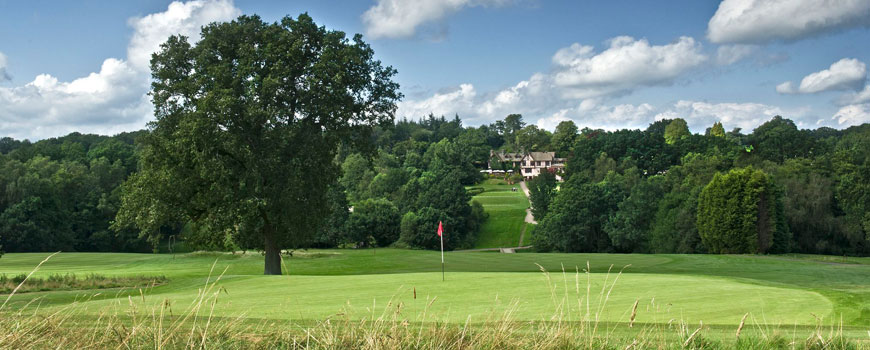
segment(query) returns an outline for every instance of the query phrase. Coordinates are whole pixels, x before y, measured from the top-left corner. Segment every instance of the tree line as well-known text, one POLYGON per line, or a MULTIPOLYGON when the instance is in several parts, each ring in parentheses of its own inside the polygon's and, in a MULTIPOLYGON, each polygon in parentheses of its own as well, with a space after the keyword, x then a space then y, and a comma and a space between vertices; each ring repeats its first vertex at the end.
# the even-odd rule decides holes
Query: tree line
MULTIPOLYGON (((326 197, 327 212, 300 247, 404 247, 437 249, 436 223, 445 223, 447 250, 472 246, 486 214, 465 189, 483 179, 479 171, 489 160, 489 150, 555 150, 568 159, 562 184, 549 172, 529 182, 534 215, 541 224, 535 231, 535 247, 541 251, 671 253, 802 253, 866 255, 869 249, 870 216, 866 212, 870 190, 870 124, 839 130, 828 128, 801 130, 790 120, 777 116, 745 135, 738 128, 728 132, 717 122, 703 134, 691 134, 682 119, 656 121, 644 130, 580 130, 571 122, 564 122, 534 144, 522 146, 521 134, 529 130, 519 115, 478 127, 464 127, 458 116, 451 119, 431 115, 417 120, 403 119, 371 129, 369 151, 342 144, 332 162, 342 175, 329 185, 326 197)), ((122 201, 123 184, 137 171, 142 151, 138 141, 148 130, 110 136, 73 134, 34 142, 0 138, 0 246, 7 251, 149 251, 172 236, 199 249, 259 249, 256 243, 245 243, 234 230, 219 234, 190 220, 174 220, 156 227, 157 235, 149 235, 134 227, 113 227, 122 201)))
POLYGON ((138 168, 135 141, 143 132, 121 133, 113 137, 73 133, 63 137, 47 139, 33 143, 5 137, 0 140, 0 248, 10 252, 35 251, 149 251, 150 245, 134 230, 111 230, 110 225, 115 218, 121 199, 120 185, 138 168))
POLYGON ((715 123, 702 134, 692 134, 682 119, 656 121, 644 130, 621 130, 611 131, 584 129, 575 135, 566 169, 567 182, 557 185, 545 176, 531 182, 532 198, 540 225, 535 232, 535 244, 538 249, 571 252, 702 253, 803 253, 849 255, 867 255, 870 251, 870 215, 867 211, 870 200, 870 125, 866 124, 841 130, 824 127, 813 130, 799 130, 792 120, 776 116, 745 135, 738 127, 727 133, 721 123, 715 123))
MULTIPOLYGON (((479 204, 471 201, 465 187, 482 179, 478 167, 486 161, 490 148, 481 129, 463 127, 458 117, 451 120, 431 115, 418 121, 400 120, 393 125, 375 127, 369 138, 372 149, 365 151, 343 144, 331 163, 343 174, 329 185, 325 200, 329 209, 322 222, 317 223, 306 241, 300 243, 298 247, 383 247, 392 245, 436 249, 439 243, 434 231, 441 220, 447 233, 444 247, 450 249, 473 246, 476 232, 486 215, 479 204)), ((116 225, 125 189, 132 195, 137 193, 129 188, 137 184, 136 171, 140 172, 143 143, 150 131, 143 130, 111 136, 72 134, 31 143, 6 137, 0 140, 0 244, 7 252, 48 251, 109 251, 148 252, 173 236, 196 249, 236 250, 260 248, 254 243, 246 243, 235 230, 217 234, 207 226, 182 218, 167 221, 154 228, 156 235, 132 226, 116 225)))

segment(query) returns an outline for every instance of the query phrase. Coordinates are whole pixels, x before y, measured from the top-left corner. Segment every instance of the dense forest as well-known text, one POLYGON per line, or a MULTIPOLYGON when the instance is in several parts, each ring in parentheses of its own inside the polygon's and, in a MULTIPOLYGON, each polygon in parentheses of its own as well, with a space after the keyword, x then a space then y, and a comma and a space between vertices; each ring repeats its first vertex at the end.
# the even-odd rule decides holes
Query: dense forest
POLYGON ((137 167, 135 141, 144 131, 120 134, 112 137, 73 133, 63 137, 43 140, 34 143, 16 140, 6 137, 0 139, 0 165, 0 245, 6 252, 39 251, 149 251, 151 246, 134 231, 109 229, 120 204, 120 186, 137 167))
MULTIPOLYGON (((828 128, 801 130, 790 120, 776 116, 746 135, 739 128, 727 132, 721 123, 712 124, 704 134, 691 134, 684 119, 658 120, 644 130, 606 130, 580 129, 571 121, 562 122, 553 133, 525 123, 520 115, 512 115, 488 125, 464 128, 458 116, 451 119, 431 115, 419 120, 398 120, 390 127, 378 127, 371 136, 373 149, 342 148, 335 160, 344 173, 330 189, 328 200, 332 211, 308 245, 312 247, 377 247, 390 246, 438 249, 435 229, 440 220, 448 233, 445 249, 471 247, 480 224, 487 219, 483 207, 472 201, 466 187, 485 179, 480 172, 490 159, 490 150, 523 151, 552 151, 568 159, 560 184, 548 173, 529 182, 535 215, 540 223, 533 236, 535 248, 542 251, 688 253, 807 253, 861 255, 870 254, 870 216, 865 209, 870 203, 870 124, 839 130, 828 128)), ((171 238, 199 249, 254 249, 229 233, 221 240, 189 223, 180 222, 161 228, 161 239, 148 241, 132 228, 113 225, 121 200, 124 182, 138 167, 137 139, 148 130, 110 136, 73 134, 34 142, 0 138, 0 248, 8 252, 41 251, 150 251, 171 238)))
POLYGON ((863 255, 870 253, 870 215, 866 212, 870 199, 870 125, 866 124, 842 130, 827 128, 800 131, 791 120, 777 116, 759 126, 749 134, 743 134, 739 128, 726 133, 721 123, 714 124, 703 134, 691 134, 682 119, 656 121, 645 130, 620 130, 612 132, 584 129, 576 137, 566 169, 568 179, 559 190, 543 199, 547 207, 536 233, 536 249, 576 252, 697 253, 803 253, 863 255))

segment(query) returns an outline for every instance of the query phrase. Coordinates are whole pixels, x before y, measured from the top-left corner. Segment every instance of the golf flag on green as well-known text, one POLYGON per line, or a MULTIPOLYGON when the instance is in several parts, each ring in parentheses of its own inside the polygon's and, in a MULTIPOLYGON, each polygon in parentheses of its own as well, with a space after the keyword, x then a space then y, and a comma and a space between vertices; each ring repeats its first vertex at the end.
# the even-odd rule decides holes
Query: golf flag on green
POLYGON ((444 281, 445 280, 444 275, 444 265, 443 234, 443 226, 441 221, 439 221, 439 225, 437 231, 437 233, 440 239, 441 249, 441 253, 442 273, 442 281, 444 281))

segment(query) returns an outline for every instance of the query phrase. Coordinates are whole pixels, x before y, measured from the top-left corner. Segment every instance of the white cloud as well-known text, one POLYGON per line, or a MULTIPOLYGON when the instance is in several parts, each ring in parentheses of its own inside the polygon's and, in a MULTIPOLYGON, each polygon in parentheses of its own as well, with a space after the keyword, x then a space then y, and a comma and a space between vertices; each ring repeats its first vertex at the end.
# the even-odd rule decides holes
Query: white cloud
POLYGON ((686 120, 692 132, 702 132, 716 122, 722 122, 727 129, 738 127, 747 132, 777 115, 792 119, 800 126, 807 127, 815 123, 805 109, 787 110, 774 106, 757 103, 715 103, 682 100, 673 104, 659 108, 647 103, 635 104, 623 104, 612 106, 593 104, 584 107, 585 101, 575 108, 559 110, 548 117, 540 119, 537 124, 542 127, 552 130, 562 120, 572 120, 581 127, 601 128, 607 130, 626 129, 644 129, 655 120, 681 118, 686 120))
POLYGON ((692 130, 696 132, 700 132, 711 126, 715 122, 722 122, 727 129, 738 127, 747 132, 752 130, 759 125, 777 115, 792 119, 799 126, 807 127, 815 124, 815 120, 806 119, 811 118, 805 109, 785 110, 779 107, 758 103, 713 103, 681 100, 656 116, 655 120, 681 118, 685 119, 692 130))
POLYGON ((777 92, 785 94, 798 93, 816 93, 825 91, 840 90, 859 90, 867 78, 866 65, 857 59, 845 58, 834 63, 827 69, 807 75, 802 80, 799 87, 795 88, 791 82, 784 82, 776 87, 777 92))
MULTIPOLYGON (((525 90, 534 84, 528 80, 494 94, 483 95, 476 91, 472 85, 466 84, 450 91, 439 93, 421 101, 405 101, 400 104, 398 116, 415 119, 427 115, 431 110, 437 115, 451 116, 457 112, 468 125, 486 124, 503 118, 509 113, 521 113, 527 122, 552 131, 561 121, 572 120, 580 127, 598 128, 607 130, 626 129, 644 129, 655 120, 681 118, 685 119, 693 132, 702 132, 716 122, 722 122, 727 129, 738 127, 748 132, 777 115, 792 119, 801 129, 831 124, 829 119, 818 120, 807 107, 786 109, 761 103, 738 103, 734 102, 716 103, 682 100, 672 104, 658 107, 648 103, 609 105, 599 98, 578 100, 546 99, 552 90, 544 90, 538 95, 525 90), (495 103, 502 99, 503 104, 495 103)), ((852 121, 861 119, 870 108, 865 106, 842 110, 843 118, 852 121)))
POLYGON ((856 104, 870 103, 870 85, 867 85, 862 91, 849 93, 841 97, 840 102, 841 105, 856 104))
POLYGON ((1 52, 0 53, 0 82, 11 80, 11 78, 8 73, 6 69, 7 69, 7 59, 5 55, 1 52))
POLYGON ((578 118, 595 114, 607 116, 588 125, 605 128, 644 126, 635 122, 641 120, 651 110, 651 106, 643 104, 630 109, 627 105, 611 107, 600 106, 601 100, 629 93, 639 87, 670 84, 681 75, 706 61, 707 57, 700 53, 700 45, 690 38, 683 37, 673 43, 659 46, 651 45, 645 40, 638 40, 628 37, 617 37, 609 41, 609 48, 597 54, 592 47, 575 44, 557 51, 552 58, 554 67, 550 73, 535 73, 528 79, 501 90, 489 93, 480 93, 470 84, 464 84, 445 92, 440 92, 423 99, 407 99, 399 104, 397 116, 415 119, 431 113, 448 116, 458 114, 470 125, 489 123, 502 118, 511 113, 522 113, 529 121, 547 116, 540 126, 545 127, 554 121, 558 123, 559 118, 578 118))
POLYGON ((716 62, 721 65, 730 65, 742 60, 757 51, 758 46, 754 45, 746 45, 738 44, 736 45, 722 45, 717 50, 716 62))
POLYGON ((795 40, 854 27, 870 26, 870 1, 864 0, 723 0, 708 24, 708 38, 715 43, 752 43, 757 44, 780 40, 795 40))
POLYGON ((553 106, 560 105, 564 106, 567 102, 552 94, 553 89, 549 77, 543 74, 535 74, 530 78, 500 91, 484 94, 480 94, 472 84, 464 84, 444 91, 438 92, 427 98, 419 99, 406 99, 398 104, 397 117, 402 118, 418 119, 429 114, 451 116, 457 113, 468 125, 483 124, 504 118, 507 114, 520 113, 526 116, 542 115, 552 111, 553 106))
POLYGON ((676 42, 664 45, 651 45, 644 39, 637 40, 627 35, 611 39, 609 48, 595 55, 592 47, 576 44, 559 50, 553 57, 553 62, 557 67, 553 77, 554 83, 558 86, 565 97, 582 99, 627 93, 638 87, 671 84, 675 79, 705 62, 707 58, 701 51, 701 45, 689 37, 681 37, 676 42))
POLYGON ((495 118, 512 113, 517 110, 522 110, 526 113, 541 113, 541 106, 550 106, 560 103, 560 99, 553 92, 555 88, 552 84, 551 77, 540 73, 536 73, 527 80, 522 81, 511 87, 500 91, 491 96, 484 96, 485 99, 478 104, 475 113, 480 116, 488 118, 495 118))
POLYGON ((418 0, 414 1, 404 0, 378 0, 376 5, 368 9, 362 16, 362 21, 366 28, 367 35, 373 38, 408 38, 416 35, 418 27, 428 23, 441 21, 446 17, 467 7, 480 6, 498 6, 506 4, 510 0, 418 0))
POLYGON ((186 36, 193 42, 198 40, 201 27, 212 22, 231 20, 240 15, 241 11, 233 6, 232 0, 199 0, 184 3, 180 2, 172 2, 166 11, 149 15, 139 18, 131 18, 128 22, 129 26, 133 28, 134 33, 128 46, 127 59, 135 68, 148 70, 151 54, 159 50, 159 45, 166 41, 169 36, 179 34, 186 36))
POLYGON ((451 91, 441 92, 437 93, 430 97, 419 101, 407 100, 399 102, 398 107, 398 116, 415 119, 428 115, 430 113, 437 115, 452 115, 456 113, 462 115, 474 109, 474 100, 477 94, 472 84, 463 84, 451 91))
POLYGON ((785 94, 791 94, 796 93, 796 89, 794 87, 792 82, 788 81, 782 83, 777 85, 775 89, 778 93, 785 94))
POLYGON ((580 127, 600 128, 606 130, 627 129, 644 129, 656 120, 681 118, 686 120, 691 130, 698 133, 702 132, 716 122, 722 122, 727 129, 738 127, 748 132, 777 115, 792 119, 800 127, 816 126, 817 122, 805 109, 786 110, 775 106, 757 103, 714 103, 682 100, 667 106, 657 107, 647 103, 635 104, 603 105, 585 99, 578 107, 562 109, 536 121, 538 126, 552 131, 558 123, 565 120, 572 120, 580 127))
POLYGON ((63 82, 49 74, 41 74, 25 85, 13 87, 0 87, 0 135, 18 138, 38 139, 63 135, 73 131, 107 134, 143 128, 146 122, 153 119, 152 106, 147 95, 150 80, 149 65, 150 56, 169 35, 176 34, 190 35, 195 43, 200 27, 211 22, 231 19, 241 12, 228 0, 173 2, 166 11, 139 18, 132 19, 128 22, 134 31, 128 47, 127 60, 108 58, 103 62, 99 71, 68 82, 63 82))
POLYGON ((646 103, 636 105, 630 104, 623 104, 612 106, 598 105, 595 101, 585 100, 574 108, 561 109, 547 117, 539 119, 536 124, 543 129, 553 130, 561 121, 572 120, 581 128, 588 127, 594 129, 616 130, 621 129, 644 129, 652 122, 655 115, 656 108, 646 103))
POLYGON ((839 126, 844 127, 866 123, 870 122, 870 103, 866 103, 864 104, 855 104, 842 107, 832 118, 832 119, 836 121, 839 126))

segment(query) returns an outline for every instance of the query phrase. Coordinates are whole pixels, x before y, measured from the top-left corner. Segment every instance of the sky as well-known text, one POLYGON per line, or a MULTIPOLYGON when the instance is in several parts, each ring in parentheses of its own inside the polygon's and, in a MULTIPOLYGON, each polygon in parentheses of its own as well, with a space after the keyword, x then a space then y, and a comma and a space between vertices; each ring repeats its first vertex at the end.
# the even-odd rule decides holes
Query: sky
POLYGON ((867 65, 870 60, 870 0, 755 0, 585 1, 563 0, 294 0, 272 1, 226 0, 159 1, 0 1, 0 136, 34 140, 66 135, 71 132, 110 134, 141 129, 154 118, 148 94, 150 79, 148 60, 168 36, 178 33, 198 40, 200 26, 213 22, 231 20, 243 14, 256 14, 269 22, 306 12, 320 25, 351 34, 361 33, 383 63, 394 67, 404 96, 396 112, 396 118, 418 119, 429 114, 461 117, 465 126, 487 124, 519 112, 526 122, 552 131, 560 121, 572 120, 581 128, 644 128, 658 119, 683 117, 694 132, 701 132, 719 120, 727 129, 740 128, 748 132, 777 114, 793 120, 800 128, 813 129, 824 126, 840 129, 870 121, 870 88, 867 65))

